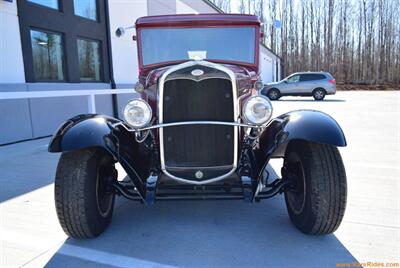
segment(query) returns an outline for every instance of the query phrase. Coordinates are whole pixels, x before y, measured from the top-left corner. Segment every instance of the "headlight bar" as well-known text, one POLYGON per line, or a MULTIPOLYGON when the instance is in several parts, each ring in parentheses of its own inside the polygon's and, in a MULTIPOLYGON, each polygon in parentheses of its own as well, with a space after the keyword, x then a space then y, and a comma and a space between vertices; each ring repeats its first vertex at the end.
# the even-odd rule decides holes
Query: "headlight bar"
POLYGON ((158 124, 146 127, 135 129, 136 128, 131 128, 126 124, 122 122, 118 122, 118 123, 111 125, 114 127, 121 126, 125 128, 127 130, 131 132, 143 131, 161 128, 172 127, 176 126, 189 125, 220 125, 233 126, 244 127, 262 129, 260 128, 264 128, 268 125, 261 125, 261 126, 244 123, 233 122, 213 121, 185 121, 181 122, 177 122, 158 124))

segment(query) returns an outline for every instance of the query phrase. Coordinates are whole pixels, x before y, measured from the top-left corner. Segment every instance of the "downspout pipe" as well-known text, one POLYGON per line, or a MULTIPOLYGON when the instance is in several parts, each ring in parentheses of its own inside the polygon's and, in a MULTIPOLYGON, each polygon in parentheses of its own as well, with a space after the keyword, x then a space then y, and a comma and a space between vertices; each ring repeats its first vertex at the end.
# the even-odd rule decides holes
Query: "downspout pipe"
MULTIPOLYGON (((110 21, 109 12, 109 1, 105 0, 105 10, 107 38, 107 45, 108 55, 110 82, 111 89, 115 89, 117 88, 114 77, 113 63, 112 52, 111 31, 110 21)), ((118 108, 118 99, 116 94, 112 94, 113 117, 117 118, 119 117, 118 108)))

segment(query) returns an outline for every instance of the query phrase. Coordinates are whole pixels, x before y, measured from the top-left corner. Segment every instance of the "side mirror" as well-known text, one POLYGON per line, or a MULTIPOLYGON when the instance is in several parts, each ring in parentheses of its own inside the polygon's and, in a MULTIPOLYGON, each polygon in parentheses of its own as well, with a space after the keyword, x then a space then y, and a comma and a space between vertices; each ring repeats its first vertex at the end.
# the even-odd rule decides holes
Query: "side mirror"
MULTIPOLYGON (((118 27, 116 31, 115 30, 115 35, 119 38, 125 35, 125 31, 130 29, 134 29, 135 27, 136 26, 132 26, 128 27, 118 27)), ((136 35, 133 35, 132 38, 133 41, 136 41, 137 39, 136 35)))
POLYGON ((124 35, 125 34, 125 30, 124 27, 119 27, 115 32, 115 34, 118 38, 124 35))
POLYGON ((283 80, 284 83, 288 83, 288 81, 287 80, 283 80))

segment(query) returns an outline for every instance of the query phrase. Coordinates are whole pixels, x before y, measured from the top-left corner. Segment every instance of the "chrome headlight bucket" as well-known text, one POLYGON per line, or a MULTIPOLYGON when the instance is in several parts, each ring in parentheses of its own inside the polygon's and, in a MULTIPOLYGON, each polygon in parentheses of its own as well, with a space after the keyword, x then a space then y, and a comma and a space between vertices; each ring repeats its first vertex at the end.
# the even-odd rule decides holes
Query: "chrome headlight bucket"
POLYGON ((150 122, 152 118, 152 112, 151 108, 148 103, 141 99, 134 99, 130 101, 129 101, 127 105, 125 107, 123 112, 124 118, 126 122, 127 123, 134 128, 141 128, 147 126, 150 122))
POLYGON ((271 117, 273 110, 272 105, 268 98, 261 95, 257 95, 251 97, 244 103, 242 112, 243 118, 247 123, 259 126, 261 126, 267 123, 271 117))
POLYGON ((256 90, 260 90, 264 88, 264 85, 262 81, 260 80, 259 80, 254 83, 254 87, 256 90))

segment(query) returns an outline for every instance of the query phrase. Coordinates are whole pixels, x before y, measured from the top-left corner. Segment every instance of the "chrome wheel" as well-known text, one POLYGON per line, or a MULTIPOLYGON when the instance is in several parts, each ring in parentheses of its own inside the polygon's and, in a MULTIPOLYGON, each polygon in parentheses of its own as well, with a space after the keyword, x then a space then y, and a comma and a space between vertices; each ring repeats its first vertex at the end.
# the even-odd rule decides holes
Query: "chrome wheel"
POLYGON ((321 100, 325 97, 325 93, 322 89, 318 89, 314 91, 313 96, 315 100, 321 100))
POLYGON ((268 93, 268 98, 271 100, 276 100, 280 98, 280 93, 279 91, 275 89, 271 89, 268 93))

